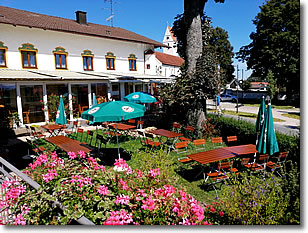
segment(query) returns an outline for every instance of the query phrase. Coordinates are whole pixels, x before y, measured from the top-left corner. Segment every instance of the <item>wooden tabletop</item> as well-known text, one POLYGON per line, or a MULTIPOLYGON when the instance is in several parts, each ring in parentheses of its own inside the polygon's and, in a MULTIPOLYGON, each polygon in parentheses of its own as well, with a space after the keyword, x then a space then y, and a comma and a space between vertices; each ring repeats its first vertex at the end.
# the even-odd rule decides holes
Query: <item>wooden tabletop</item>
POLYGON ((56 124, 50 124, 46 125, 43 125, 40 127, 44 128, 48 130, 53 130, 51 131, 61 129, 65 126, 57 124, 56 124))
POLYGON ((226 159, 232 158, 236 156, 237 155, 223 148, 220 148, 212 150, 191 154, 186 156, 202 164, 205 164, 214 162, 226 159))
POLYGON ((163 129, 155 129, 157 130, 150 131, 148 132, 156 135, 163 136, 169 138, 173 138, 181 136, 183 136, 183 134, 178 133, 171 131, 163 129))
POLYGON ((137 127, 133 125, 131 125, 120 123, 113 123, 109 125, 116 129, 121 130, 127 130, 132 129, 137 127))
POLYGON ((67 137, 62 135, 57 136, 48 138, 45 138, 45 140, 57 146, 61 149, 66 152, 73 152, 78 153, 79 150, 86 152, 84 153, 88 153, 92 151, 86 147, 81 145, 81 142, 78 141, 67 137))
POLYGON ((188 155, 186 156, 202 164, 205 164, 220 161, 226 159, 232 158, 240 155, 253 154, 258 152, 256 149, 256 145, 252 144, 249 144, 245 145, 235 146, 229 147, 225 147, 207 151, 203 152, 196 153, 188 155))
POLYGON ((229 151, 238 155, 243 155, 254 154, 258 152, 256 149, 256 145, 252 144, 246 144, 248 145, 243 145, 228 147, 224 147, 224 149, 229 151))

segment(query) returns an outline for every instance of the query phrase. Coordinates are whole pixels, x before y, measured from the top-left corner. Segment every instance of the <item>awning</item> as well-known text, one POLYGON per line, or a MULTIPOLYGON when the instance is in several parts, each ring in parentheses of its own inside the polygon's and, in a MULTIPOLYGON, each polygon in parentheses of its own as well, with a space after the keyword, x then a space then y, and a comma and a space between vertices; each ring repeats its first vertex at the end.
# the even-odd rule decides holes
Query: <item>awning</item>
POLYGON ((125 83, 127 82, 136 83, 140 82, 145 83, 153 82, 151 83, 172 83, 175 79, 172 77, 168 77, 151 75, 139 74, 117 73, 93 72, 94 71, 84 72, 71 71, 61 70, 52 71, 38 70, 20 70, 4 69, 0 69, 0 81, 36 81, 40 80, 44 81, 61 80, 68 80, 66 81, 75 80, 83 81, 92 80, 104 80, 112 82, 116 82, 125 83))

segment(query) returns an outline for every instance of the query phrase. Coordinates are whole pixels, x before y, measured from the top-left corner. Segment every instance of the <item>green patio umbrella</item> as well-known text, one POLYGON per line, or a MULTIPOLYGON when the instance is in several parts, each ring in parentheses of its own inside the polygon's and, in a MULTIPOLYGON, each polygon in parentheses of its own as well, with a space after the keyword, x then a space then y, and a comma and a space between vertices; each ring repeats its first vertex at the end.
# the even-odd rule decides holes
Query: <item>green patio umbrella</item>
POLYGON ((262 98, 259 109, 257 118, 256 123, 255 129, 256 133, 256 145, 258 144, 259 136, 262 128, 263 122, 264 124, 264 118, 266 113, 265 100, 263 95, 262 98))
POLYGON ((140 103, 152 103, 157 102, 157 99, 155 97, 148 93, 144 92, 134 92, 124 97, 124 101, 125 100, 129 102, 140 103))
POLYGON ((95 94, 96 93, 93 93, 92 106, 98 105, 97 104, 97 100, 95 94))
POLYGON ((257 133, 261 133, 260 132, 262 128, 262 124, 263 124, 266 111, 264 96, 262 96, 261 104, 260 105, 257 118, 256 122, 256 126, 255 130, 257 133))
POLYGON ((272 155, 277 152, 279 152, 279 149, 275 133, 273 119, 271 107, 271 105, 269 102, 262 127, 258 141, 257 145, 257 149, 260 154, 267 154, 272 155))
MULTIPOLYGON (((92 107, 86 111, 81 114, 81 118, 89 120, 93 122, 93 123, 100 122, 106 122, 119 121, 126 120, 138 117, 144 116, 144 113, 146 110, 145 106, 138 104, 129 102, 121 101, 110 101, 112 102, 107 102, 96 105, 92 107)), ((118 148, 118 154, 120 160, 120 153, 119 148, 118 137, 116 133, 118 148)), ((116 130, 117 132, 117 127, 116 130)))
POLYGON ((56 124, 60 124, 62 125, 67 124, 66 114, 65 113, 65 109, 62 97, 61 95, 60 98, 58 110, 56 116, 55 124, 56 122, 56 124))

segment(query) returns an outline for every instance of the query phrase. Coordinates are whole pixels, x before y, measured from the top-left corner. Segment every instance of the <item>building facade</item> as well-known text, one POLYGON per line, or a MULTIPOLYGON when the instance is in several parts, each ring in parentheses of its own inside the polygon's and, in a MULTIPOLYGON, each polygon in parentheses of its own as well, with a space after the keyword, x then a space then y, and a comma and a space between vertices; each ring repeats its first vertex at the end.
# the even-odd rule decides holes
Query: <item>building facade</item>
POLYGON ((117 100, 123 100, 126 95, 135 91, 144 91, 152 93, 157 83, 168 82, 169 77, 149 72, 146 66, 146 53, 164 45, 163 44, 124 29, 89 23, 86 21, 86 12, 76 11, 76 20, 61 18, 0 6, 0 104, 6 108, 12 113, 17 112, 22 124, 45 122, 50 120, 50 114, 47 103, 52 96, 63 96, 66 100, 69 111, 69 119, 80 116, 80 113, 91 106, 93 93, 104 101, 112 99, 117 100))

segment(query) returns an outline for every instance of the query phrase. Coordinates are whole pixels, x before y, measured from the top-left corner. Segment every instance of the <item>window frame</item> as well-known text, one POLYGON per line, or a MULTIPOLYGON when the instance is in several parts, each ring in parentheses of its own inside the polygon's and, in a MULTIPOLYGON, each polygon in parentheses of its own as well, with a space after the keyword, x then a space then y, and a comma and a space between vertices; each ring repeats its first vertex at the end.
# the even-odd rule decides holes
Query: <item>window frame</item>
POLYGON ((22 68, 25 69, 38 69, 37 62, 37 58, 36 58, 38 50, 34 48, 34 45, 28 43, 24 43, 19 49, 21 56, 22 68), (34 54, 34 58, 35 66, 31 66, 31 60, 30 53, 32 53, 34 54), (27 56, 28 66, 25 66, 24 63, 24 58, 23 53, 27 53, 27 56))
POLYGON ((6 55, 7 49, 8 47, 4 45, 4 44, 1 40, 0 42, 0 51, 3 51, 3 55, 4 65, 1 65, 0 63, 0 68, 7 68, 7 62, 6 55))
POLYGON ((136 56, 134 54, 130 54, 128 58, 129 64, 129 71, 137 71, 137 64, 136 60, 137 60, 136 56), (134 66, 132 69, 131 66, 131 62, 132 62, 134 66))
POLYGON ((56 47, 54 51, 53 51, 55 62, 55 69, 58 70, 68 70, 67 56, 68 54, 65 50, 64 48, 60 47, 56 47), (65 60, 65 67, 62 67, 62 55, 66 56, 65 57, 64 62, 65 60), (59 55, 59 61, 60 67, 57 67, 57 55, 59 55))
POLYGON ((0 47, 0 52, 3 51, 3 55, 4 65, 1 65, 0 63, 0 68, 7 68, 6 55, 6 49, 0 47))
POLYGON ((94 58, 94 54, 91 54, 93 53, 89 50, 84 50, 82 54, 81 54, 83 62, 83 70, 86 71, 93 71, 94 69, 93 62, 94 58), (91 58, 91 67, 93 68, 89 69, 89 58, 91 58), (85 70, 85 63, 84 59, 86 59, 87 65, 86 63, 87 67, 85 70))
POLYGON ((106 56, 105 55, 106 63, 106 69, 109 70, 113 70, 117 69, 115 67, 115 58, 116 58, 112 52, 108 52, 106 56), (113 64, 113 68, 111 68, 110 64, 111 60, 113 64))

